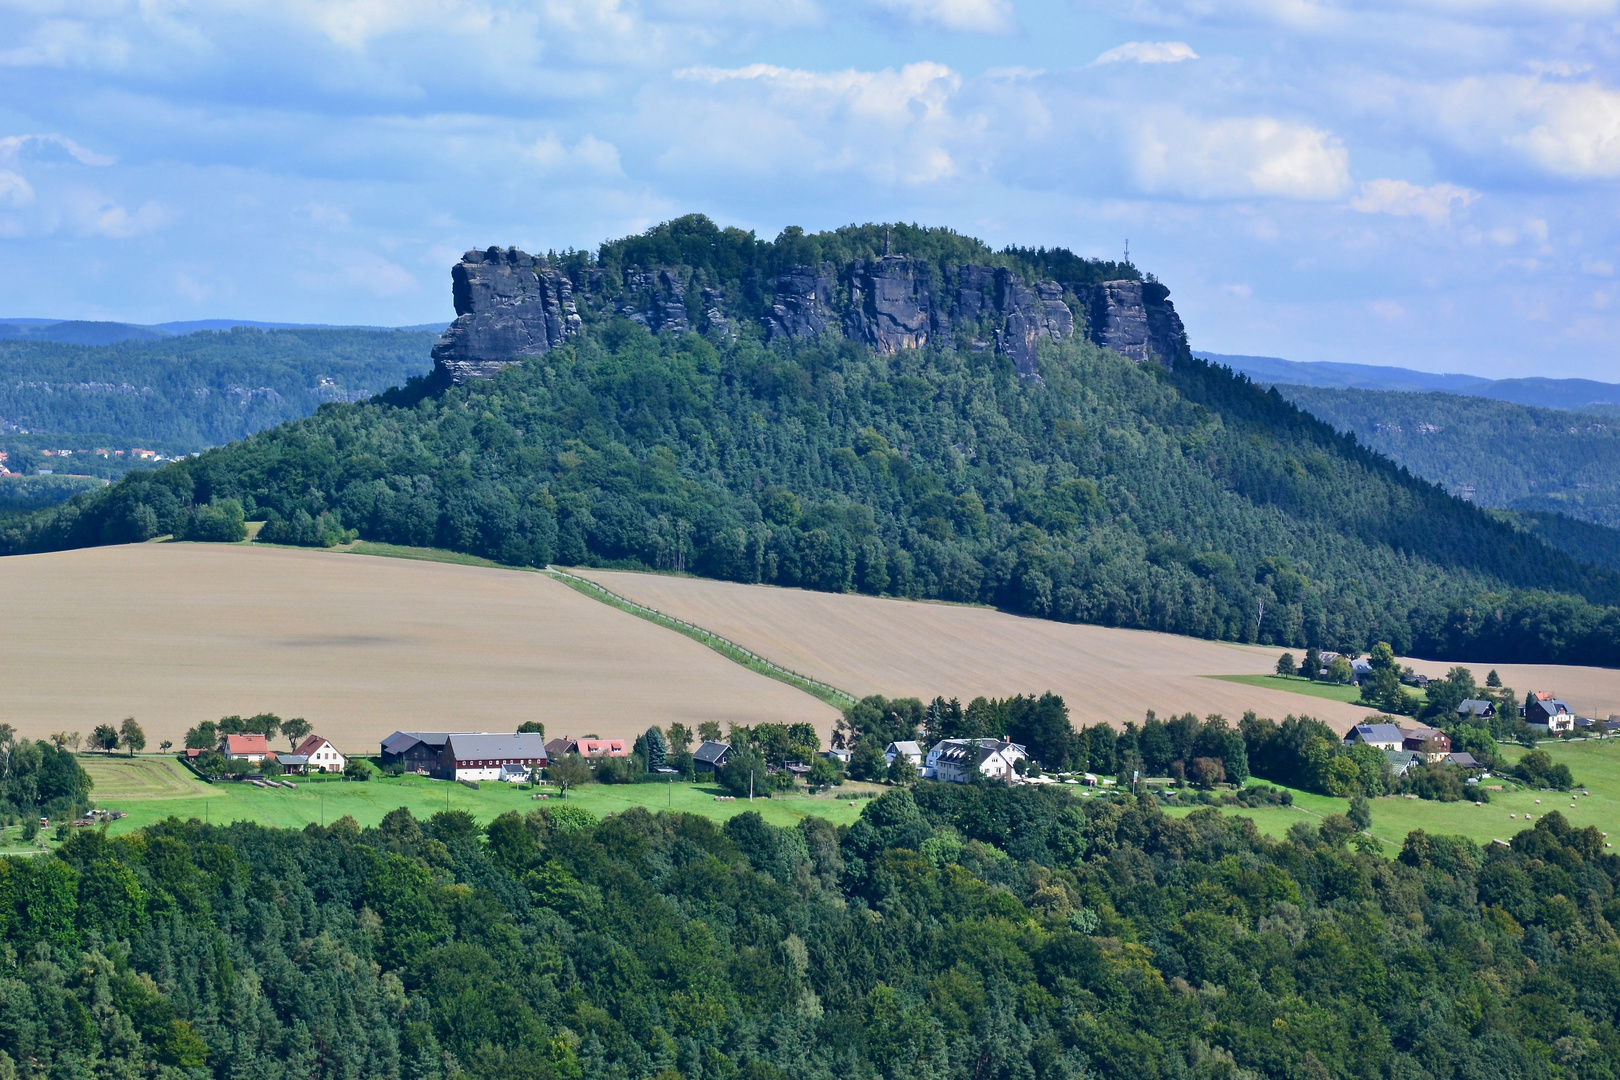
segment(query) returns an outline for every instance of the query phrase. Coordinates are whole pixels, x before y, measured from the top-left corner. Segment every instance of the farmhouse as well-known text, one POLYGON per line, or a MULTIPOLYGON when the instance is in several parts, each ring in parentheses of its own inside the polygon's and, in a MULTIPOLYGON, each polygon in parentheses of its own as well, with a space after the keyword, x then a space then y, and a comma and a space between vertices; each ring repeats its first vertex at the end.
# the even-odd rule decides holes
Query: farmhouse
POLYGON ((892 765, 897 758, 903 755, 920 771, 924 765, 924 754, 919 745, 914 741, 896 741, 888 744, 884 752, 884 760, 887 765, 892 765))
POLYGON ((1574 714, 1567 702, 1554 697, 1551 692, 1537 691, 1529 695, 1522 711, 1525 722, 1531 726, 1541 728, 1550 733, 1573 731, 1574 714))
POLYGON ((276 755, 270 750, 266 737, 262 734, 236 734, 225 736, 220 743, 219 752, 228 758, 236 758, 258 763, 267 760, 275 760, 276 755))
POLYGON ((1451 738, 1440 730, 1423 726, 1417 727, 1402 729, 1403 739, 1402 748, 1423 754, 1427 762, 1434 763, 1443 759, 1451 750, 1451 738))
POLYGON ((534 765, 545 766, 548 760, 543 735, 536 733, 452 733, 446 741, 437 774, 444 779, 479 781, 502 779, 503 767, 515 765, 527 770, 534 765))
POLYGON ((976 772, 984 777, 1012 782, 1016 776, 1014 762, 1028 758, 1025 747, 1006 740, 982 738, 978 739, 947 739, 935 744, 927 753, 923 774, 927 778, 960 783, 968 782, 976 772))
POLYGON ((694 771, 712 773, 725 766, 731 749, 730 745, 722 742, 705 741, 693 755, 694 771))
POLYGON ((1369 724, 1365 723, 1357 725, 1348 731, 1343 739, 1345 746, 1350 747, 1362 743, 1384 751, 1392 751, 1401 749, 1405 738, 1402 728, 1394 724, 1386 723, 1369 724))
POLYGON ((431 775, 437 773, 449 733, 442 732, 411 732, 397 731, 381 742, 381 763, 386 768, 398 764, 403 766, 405 771, 431 775))
POLYGON ((1495 707, 1493 701, 1478 699, 1465 699, 1459 705, 1456 711, 1459 718, 1465 719, 1487 719, 1495 716, 1495 707))
POLYGON ((308 771, 342 773, 347 764, 347 757, 341 753, 324 737, 312 734, 301 742, 296 749, 295 756, 303 756, 308 771))

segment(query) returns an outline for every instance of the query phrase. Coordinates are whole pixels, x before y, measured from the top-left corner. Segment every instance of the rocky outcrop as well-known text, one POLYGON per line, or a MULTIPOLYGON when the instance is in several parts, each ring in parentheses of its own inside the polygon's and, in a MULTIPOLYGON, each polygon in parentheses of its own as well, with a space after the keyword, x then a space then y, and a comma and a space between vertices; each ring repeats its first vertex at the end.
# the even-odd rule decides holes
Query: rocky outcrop
POLYGON ((1185 333, 1164 286, 1154 281, 1118 280, 1098 284, 1028 281, 1013 269, 975 264, 938 269, 928 261, 900 254, 853 261, 840 270, 831 264, 790 266, 763 280, 748 272, 740 282, 706 283, 686 267, 575 267, 571 273, 515 248, 469 251, 451 271, 457 319, 432 349, 442 379, 455 383, 493 375, 516 360, 544 354, 580 331, 583 319, 626 318, 655 331, 688 332, 735 337, 746 322, 759 326, 768 340, 813 338, 833 330, 885 354, 957 341, 1005 354, 1021 377, 1039 378, 1038 347, 1043 340, 1061 340, 1082 331, 1094 342, 1139 362, 1153 359, 1170 366, 1187 352, 1185 333))
POLYGON ((1168 288, 1156 282, 1121 280, 1086 286, 1082 298, 1085 303, 1089 337, 1097 344, 1140 362, 1154 358, 1169 367, 1188 350, 1184 328, 1170 301, 1168 288))
POLYGON ((765 316, 764 323, 769 341, 784 337, 803 338, 815 337, 837 323, 832 300, 833 278, 830 264, 825 264, 818 270, 808 266, 792 266, 775 277, 772 283, 774 295, 769 315, 765 316))
POLYGON ((545 263, 519 250, 492 247, 484 251, 470 250, 452 269, 453 300, 458 317, 434 345, 432 354, 440 374, 456 384, 492 376, 523 357, 542 355, 582 329, 582 321, 575 308, 571 280, 545 263))

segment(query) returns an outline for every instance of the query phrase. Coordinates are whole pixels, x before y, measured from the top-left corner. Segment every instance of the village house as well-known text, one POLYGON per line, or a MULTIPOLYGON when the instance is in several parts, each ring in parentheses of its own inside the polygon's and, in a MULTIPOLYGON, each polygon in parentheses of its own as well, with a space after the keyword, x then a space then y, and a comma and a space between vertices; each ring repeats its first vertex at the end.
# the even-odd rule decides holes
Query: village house
POLYGON ((219 752, 227 758, 240 759, 255 763, 276 759, 276 755, 271 750, 264 734, 232 734, 223 737, 219 746, 219 752))
POLYGON ((1487 719, 1495 717, 1495 704, 1489 700, 1475 699, 1470 698, 1462 701, 1456 710, 1458 717, 1465 720, 1470 719, 1487 719))
POLYGON ((1394 751, 1402 749, 1406 737, 1398 725, 1390 723, 1364 724, 1357 725, 1348 731, 1342 739, 1346 748, 1362 743, 1384 751, 1394 751))
POLYGON ((1555 698, 1551 692, 1537 691, 1529 696, 1522 711, 1523 718, 1527 724, 1553 734, 1571 731, 1574 726, 1574 713, 1566 701, 1555 698))
POLYGON ((1402 748, 1423 754, 1427 762, 1432 764, 1442 760, 1451 750, 1451 738, 1440 730, 1423 726, 1417 727, 1402 729, 1403 739, 1402 748))
POLYGON ((304 739, 295 750, 295 755, 305 758, 306 770, 333 773, 342 773, 347 764, 348 759, 341 753, 324 737, 312 734, 304 739))
POLYGON ((891 766, 898 757, 904 755, 920 772, 924 766, 925 756, 917 741, 896 741, 888 744, 884 752, 884 759, 886 764, 891 766))
POLYGON ((1027 759, 1026 748, 1007 740, 982 738, 978 739, 947 739, 935 744, 926 756, 923 774, 927 778, 960 783, 968 782, 976 772, 984 777, 1012 782, 1017 778, 1015 762, 1027 759))
POLYGON ((693 766, 695 771, 711 773, 725 767, 731 748, 729 744, 723 742, 705 741, 693 755, 693 766))
POLYGON ((501 780, 503 767, 516 765, 526 771, 536 765, 544 767, 548 761, 543 734, 534 733, 453 733, 446 739, 438 771, 440 778, 461 781, 501 780))

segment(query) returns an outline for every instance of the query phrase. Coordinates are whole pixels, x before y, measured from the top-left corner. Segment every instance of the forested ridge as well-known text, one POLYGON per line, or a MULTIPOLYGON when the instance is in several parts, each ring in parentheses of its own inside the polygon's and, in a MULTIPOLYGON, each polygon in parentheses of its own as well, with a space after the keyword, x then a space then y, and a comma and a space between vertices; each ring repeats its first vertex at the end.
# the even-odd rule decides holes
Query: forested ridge
POLYGON ((1620 946, 1613 931, 1620 866, 1595 829, 1574 830, 1554 811, 1502 846, 1413 833, 1394 861, 1340 814, 1275 841, 1210 808, 1173 820, 1151 798, 1083 801, 1051 789, 926 784, 873 800, 852 828, 813 817, 781 830, 746 812, 728 822, 637 809, 599 823, 566 808, 503 815, 483 830, 461 811, 418 821, 402 808, 365 831, 349 819, 299 832, 172 820, 117 839, 83 830, 52 856, 0 861, 0 1072, 7 1076, 328 1077, 632 1080, 990 1078, 1119 1080, 1528 1077, 1610 1080, 1620 1059, 1620 946))
POLYGON ((1609 527, 1620 526, 1620 428, 1612 418, 1442 393, 1415 393, 1292 386, 1278 388, 1291 401, 1411 470, 1451 491, 1472 489, 1474 500, 1486 506, 1564 515, 1609 527))
MULTIPOLYGON (((226 332, 203 331, 182 336, 97 346, 0 339, 0 447, 9 451, 12 471, 25 472, 54 463, 38 455, 39 449, 90 449, 83 442, 126 447, 132 442, 168 453, 202 450, 313 412, 321 403, 362 399, 428 370, 431 332, 364 329, 313 329, 261 330, 241 327, 226 332)), ((64 471, 101 470, 122 463, 78 460, 55 464, 64 471)))
POLYGON ((429 395, 420 384, 364 403, 325 405, 316 414, 12 523, 0 531, 4 551, 27 552, 184 533, 196 513, 302 523, 271 533, 333 543, 351 528, 367 539, 452 548, 515 564, 607 564, 673 569, 734 580, 996 604, 1026 614, 1245 641, 1362 649, 1385 639, 1401 653, 1613 664, 1620 655, 1616 581, 1415 478, 1272 394, 1209 364, 1135 365, 1078 339, 1042 345, 1040 380, 1018 379, 1004 357, 967 348, 908 350, 889 357, 832 336, 805 343, 663 334, 620 320, 589 326, 576 342, 489 379, 429 395))

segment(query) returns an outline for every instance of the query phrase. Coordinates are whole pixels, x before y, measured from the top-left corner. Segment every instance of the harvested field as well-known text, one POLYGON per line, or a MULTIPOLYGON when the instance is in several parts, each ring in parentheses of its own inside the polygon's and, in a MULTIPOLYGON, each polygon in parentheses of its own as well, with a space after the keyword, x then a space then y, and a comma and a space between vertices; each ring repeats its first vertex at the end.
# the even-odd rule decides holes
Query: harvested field
MULTIPOLYGON (((1064 696, 1076 723, 1139 721, 1150 707, 1160 714, 1219 712, 1234 720, 1250 709, 1279 719, 1290 713, 1309 713, 1343 731, 1369 712, 1352 704, 1201 677, 1226 674, 1271 673, 1282 649, 1214 642, 1149 632, 1060 623, 1016 616, 984 608, 823 593, 647 574, 585 570, 581 574, 632 600, 705 627, 788 667, 860 695, 975 697, 1051 690, 1064 696)), ((1529 689, 1556 689, 1578 709, 1602 715, 1620 711, 1620 671, 1596 668, 1498 665, 1504 681, 1522 694, 1529 689)), ((1403 660, 1426 674, 1443 675, 1449 664, 1403 660)), ((1490 665, 1471 664, 1481 682, 1490 665)))
POLYGON ((549 733, 631 738, 654 723, 808 721, 826 731, 837 713, 812 697, 728 661, 693 641, 585 597, 542 574, 328 552, 231 545, 157 543, 0 558, 0 610, 6 613, 6 642, 0 653, 0 719, 32 738, 137 716, 153 749, 204 719, 263 711, 305 718, 343 750, 376 754, 377 741, 396 729, 511 730, 527 719, 541 720, 549 733))

